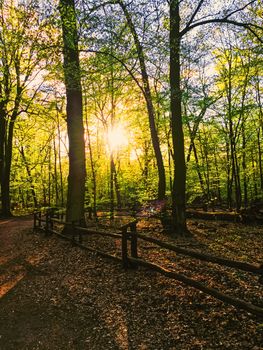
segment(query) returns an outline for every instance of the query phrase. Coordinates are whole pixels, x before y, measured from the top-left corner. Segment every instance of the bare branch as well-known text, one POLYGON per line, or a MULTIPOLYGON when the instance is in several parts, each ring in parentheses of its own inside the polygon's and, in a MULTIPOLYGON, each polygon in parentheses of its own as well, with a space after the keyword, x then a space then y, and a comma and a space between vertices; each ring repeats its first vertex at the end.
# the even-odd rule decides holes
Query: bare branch
POLYGON ((195 17, 199 11, 204 2, 204 0, 201 0, 198 5, 192 16, 187 24, 185 29, 189 28, 189 27, 193 21, 195 17))
POLYGON ((112 57, 114 59, 122 65, 132 78, 135 82, 142 92, 144 95, 145 93, 144 89, 141 85, 139 81, 136 77, 132 71, 122 60, 111 53, 106 51, 102 51, 96 50, 89 49, 85 50, 80 50, 80 52, 88 52, 93 53, 100 54, 112 57))
POLYGON ((258 0, 253 0, 251 1, 242 7, 238 9, 231 12, 224 17, 226 19, 227 19, 233 15, 234 14, 242 11, 250 5, 257 1, 258 0))
POLYGON ((237 13, 242 11, 252 4, 256 2, 256 0, 253 0, 249 2, 242 7, 230 12, 223 17, 221 18, 215 18, 204 20, 200 20, 194 23, 193 24, 194 18, 200 9, 204 1, 202 0, 201 0, 191 18, 186 26, 180 33, 181 37, 194 28, 198 27, 199 26, 208 24, 213 23, 226 24, 230 24, 241 27, 245 28, 251 32, 261 43, 263 43, 263 39, 262 38, 255 30, 256 29, 261 30, 263 29, 259 26, 255 24, 251 23, 246 23, 240 22, 236 20, 230 19, 230 17, 237 13))
POLYGON ((234 20, 230 20, 226 17, 223 18, 214 19, 198 22, 197 22, 193 24, 187 28, 183 29, 180 33, 180 35, 181 37, 194 28, 198 27, 199 26, 213 23, 226 24, 231 24, 236 26, 245 28, 251 32, 262 44, 263 42, 263 38, 259 35, 257 33, 253 28, 262 30, 262 28, 256 25, 250 23, 246 23, 240 22, 234 20))

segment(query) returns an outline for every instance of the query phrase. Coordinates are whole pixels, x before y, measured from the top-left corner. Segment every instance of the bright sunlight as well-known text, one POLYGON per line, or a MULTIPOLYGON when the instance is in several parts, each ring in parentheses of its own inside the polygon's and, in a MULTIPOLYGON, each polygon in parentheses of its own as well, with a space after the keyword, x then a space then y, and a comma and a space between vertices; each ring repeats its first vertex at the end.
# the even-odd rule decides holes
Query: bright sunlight
POLYGON ((116 151, 128 145, 128 137, 127 132, 124 126, 120 124, 114 127, 110 128, 107 133, 108 144, 110 149, 110 151, 116 151))

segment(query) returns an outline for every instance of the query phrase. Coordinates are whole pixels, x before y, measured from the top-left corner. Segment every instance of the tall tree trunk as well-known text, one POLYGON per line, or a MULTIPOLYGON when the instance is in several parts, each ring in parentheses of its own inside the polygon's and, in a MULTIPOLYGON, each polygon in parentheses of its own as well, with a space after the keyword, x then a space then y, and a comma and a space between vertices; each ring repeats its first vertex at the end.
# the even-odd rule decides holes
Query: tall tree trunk
MULTIPOLYGON (((16 55, 14 58, 14 66, 16 74, 15 78, 16 82, 16 90, 14 102, 14 106, 11 115, 7 115, 6 101, 3 99, 2 104, 0 111, 1 115, 0 114, 1 125, 0 125, 3 129, 1 136, 3 136, 3 140, 0 141, 1 144, 0 149, 0 154, 2 157, 2 163, 0 168, 1 172, 1 189, 2 215, 6 217, 12 216, 11 210, 10 187, 11 166, 12 162, 13 141, 14 127, 15 122, 18 115, 20 103, 21 102, 22 90, 20 82, 20 62, 16 55)), ((6 77, 4 82, 8 82, 8 77, 6 77)), ((5 75, 9 73, 8 69, 6 70, 8 71, 5 75)), ((6 92, 7 95, 10 92, 6 92)))
MULTIPOLYGON (((3 100, 2 102, 0 98, 0 175, 1 195, 1 202, 2 204, 3 186, 4 169, 5 165, 5 153, 6 133, 6 125, 5 112, 3 100)), ((1 93, 1 84, 0 87, 0 96, 2 96, 1 93)))
POLYGON ((75 221, 79 222, 84 219, 85 176, 86 178, 85 163, 85 153, 84 132, 82 112, 82 94, 80 70, 79 58, 77 24, 74 0, 60 0, 59 8, 60 12, 62 25, 63 42, 64 72, 67 101, 67 127, 69 143, 69 164, 68 187, 67 199, 66 220, 70 222, 75 221))
POLYGON ((51 147, 49 144, 48 149, 48 205, 50 208, 51 204, 51 198, 53 198, 51 191, 53 186, 52 182, 51 169, 52 169, 51 166, 51 147))
POLYGON ((1 195, 2 203, 2 215, 5 217, 12 216, 11 211, 10 189, 10 177, 12 158, 12 146, 14 127, 14 120, 10 120, 8 127, 8 139, 6 140, 4 152, 4 165, 2 171, 1 195))
POLYGON ((262 157, 262 153, 261 138, 263 138, 263 116, 262 97, 260 91, 260 83, 259 72, 257 72, 256 89, 256 93, 259 110, 259 123, 257 135, 258 151, 259 170, 260 172, 260 182, 261 192, 263 189, 263 172, 262 157))
POLYGON ((178 234, 185 234, 187 231, 186 225, 185 204, 186 174, 185 154, 184 147, 184 138, 182 120, 181 98, 180 77, 180 25, 179 4, 179 0, 171 0, 170 3, 170 78, 171 100, 171 121, 172 135, 174 154, 174 180, 172 194, 172 212, 178 234))
MULTIPOLYGON (((2 212, 2 216, 12 216, 11 211, 10 186, 11 167, 12 161, 13 141, 14 127, 18 114, 21 100, 21 96, 22 90, 20 84, 20 67, 19 63, 15 57, 16 82, 17 86, 16 87, 16 93, 14 103, 14 107, 11 115, 9 118, 9 122, 6 122, 4 142, 4 148, 2 173, 1 188, 2 212)), ((5 118, 8 119, 8 115, 5 115, 5 118)))

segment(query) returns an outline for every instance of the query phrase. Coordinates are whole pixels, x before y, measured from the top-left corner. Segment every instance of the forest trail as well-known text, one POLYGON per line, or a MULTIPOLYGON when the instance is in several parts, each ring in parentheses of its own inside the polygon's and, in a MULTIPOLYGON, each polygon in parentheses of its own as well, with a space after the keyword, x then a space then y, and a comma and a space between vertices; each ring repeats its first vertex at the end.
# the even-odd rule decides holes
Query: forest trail
POLYGON ((25 261, 23 255, 23 250, 21 250, 22 244, 24 238, 25 232, 32 228, 32 216, 27 216, 25 217, 15 217, 13 218, 0 220, 0 299, 13 288, 26 275, 27 271, 25 261))
MULTIPOLYGON (((31 217, 0 220, 0 269, 1 287, 0 310, 0 350, 7 350, 57 350, 143 350, 242 349, 261 350, 263 335, 262 320, 220 302, 196 290, 187 287, 176 281, 171 281, 153 271, 144 269, 132 270, 124 270, 121 265, 80 249, 66 241, 59 239, 54 235, 47 236, 43 233, 33 231, 33 222, 31 217)), ((193 264, 193 260, 182 258, 171 252, 166 252, 145 242, 140 247, 140 253, 148 259, 189 274, 198 280, 205 280, 207 284, 215 284, 225 291, 232 288, 231 292, 240 296, 245 293, 248 300, 253 301, 253 296, 260 300, 262 289, 255 277, 240 273, 235 274, 222 267, 211 271, 206 264, 193 264)), ((261 233, 263 229, 259 227, 250 228, 250 240, 246 242, 247 229, 240 225, 213 223, 201 222, 197 227, 195 222, 189 222, 196 239, 192 243, 205 249, 211 243, 213 249, 217 238, 226 239, 238 232, 242 237, 242 246, 237 239, 228 242, 232 244, 228 252, 233 252, 234 244, 239 248, 237 254, 245 254, 249 260, 249 253, 257 248, 261 249, 261 233), (247 253, 242 247, 249 247, 247 253)), ((85 243, 90 244, 100 243, 105 250, 109 242, 90 238, 85 243)), ((162 237, 154 228, 140 226, 150 235, 162 237)), ((190 244, 191 242, 181 241, 180 244, 190 244)), ((222 240, 219 247, 222 252, 222 240)))

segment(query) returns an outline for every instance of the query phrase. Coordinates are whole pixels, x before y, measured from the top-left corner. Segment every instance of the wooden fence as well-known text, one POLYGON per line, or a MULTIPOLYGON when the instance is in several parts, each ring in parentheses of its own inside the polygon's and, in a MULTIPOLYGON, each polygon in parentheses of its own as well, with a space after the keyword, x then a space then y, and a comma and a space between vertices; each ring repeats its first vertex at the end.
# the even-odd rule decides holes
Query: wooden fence
POLYGON ((64 220, 65 216, 65 212, 61 210, 57 211, 49 208, 43 211, 34 212, 34 229, 39 229, 44 230, 47 235, 52 234, 56 234, 62 238, 70 241, 81 248, 95 253, 101 256, 120 262, 125 269, 130 268, 136 268, 139 266, 149 268, 169 278, 174 279, 214 297, 226 303, 249 312, 263 318, 263 308, 247 302, 243 300, 229 296, 205 285, 195 280, 173 271, 167 269, 161 266, 143 260, 138 257, 138 240, 146 241, 179 254, 204 261, 248 272, 259 276, 258 283, 263 285, 263 265, 251 264, 219 257, 180 247, 174 244, 169 244, 160 240, 140 234, 136 231, 137 220, 133 220, 124 225, 120 226, 116 232, 104 231, 98 229, 86 228, 80 226, 78 222, 67 222, 64 220), (103 251, 87 246, 83 244, 83 235, 90 235, 95 234, 121 240, 121 258, 103 251), (53 229, 55 224, 63 225, 70 234, 63 234, 53 229))

